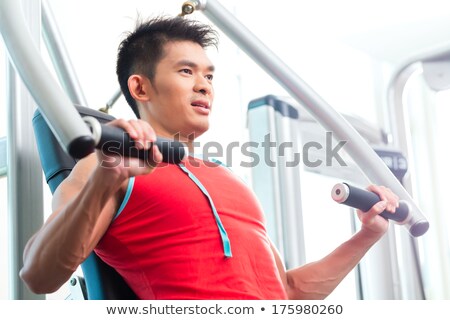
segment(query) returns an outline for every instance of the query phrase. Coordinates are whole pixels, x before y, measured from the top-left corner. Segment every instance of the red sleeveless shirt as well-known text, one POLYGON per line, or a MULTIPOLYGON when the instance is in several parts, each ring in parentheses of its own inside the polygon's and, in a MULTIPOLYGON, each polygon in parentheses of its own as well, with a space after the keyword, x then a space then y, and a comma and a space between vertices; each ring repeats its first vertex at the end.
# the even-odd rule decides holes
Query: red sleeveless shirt
POLYGON ((187 170, 194 176, 194 180, 177 165, 163 163, 150 174, 130 179, 128 191, 118 215, 99 243, 95 251, 104 261, 116 269, 123 277, 139 298, 171 300, 180 299, 286 299, 287 297, 278 272, 265 227, 262 210, 255 196, 247 186, 229 170, 222 166, 191 157, 183 163, 187 170), (210 201, 198 186, 198 182, 206 189, 230 242, 232 257, 225 257, 223 243, 210 201))

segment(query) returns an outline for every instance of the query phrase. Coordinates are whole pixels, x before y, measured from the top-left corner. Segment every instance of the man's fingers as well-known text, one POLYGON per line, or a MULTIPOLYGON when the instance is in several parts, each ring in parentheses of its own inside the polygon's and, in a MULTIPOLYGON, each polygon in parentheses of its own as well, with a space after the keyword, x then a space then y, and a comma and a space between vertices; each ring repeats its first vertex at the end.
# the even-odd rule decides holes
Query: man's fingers
POLYGON ((370 210, 363 214, 361 218, 363 223, 368 223, 385 210, 387 209, 387 201, 383 200, 374 205, 370 210))
POLYGON ((399 205, 399 197, 388 188, 383 186, 371 185, 367 188, 370 191, 374 192, 380 197, 381 201, 385 201, 387 202, 386 207, 385 209, 390 212, 394 213, 397 207, 398 209, 399 205))
POLYGON ((163 158, 163 156, 159 149, 156 145, 153 145, 152 150, 152 152, 153 158, 156 164, 162 162, 163 158))
POLYGON ((149 149, 154 141, 156 141, 156 135, 152 127, 146 122, 140 119, 136 120, 131 120, 127 121, 123 119, 118 119, 109 123, 109 125, 117 126, 122 129, 128 133, 130 137, 135 143, 136 148, 141 149, 149 149))

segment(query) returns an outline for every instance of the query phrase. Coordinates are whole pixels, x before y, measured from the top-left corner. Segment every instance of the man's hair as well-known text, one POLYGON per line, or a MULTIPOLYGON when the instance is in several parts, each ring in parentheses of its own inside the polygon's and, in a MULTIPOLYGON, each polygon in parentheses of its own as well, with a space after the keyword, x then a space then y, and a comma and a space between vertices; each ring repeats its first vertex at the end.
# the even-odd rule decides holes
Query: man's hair
POLYGON ((191 41, 198 44, 203 48, 218 45, 217 33, 209 26, 199 22, 179 17, 158 17, 142 22, 138 21, 135 30, 129 33, 119 46, 118 53, 116 71, 121 89, 128 103, 131 107, 138 118, 140 117, 136 102, 131 95, 128 86, 128 78, 134 74, 142 74, 148 77, 152 81, 155 75, 156 67, 159 62, 164 56, 164 45, 169 42, 176 41, 191 41))

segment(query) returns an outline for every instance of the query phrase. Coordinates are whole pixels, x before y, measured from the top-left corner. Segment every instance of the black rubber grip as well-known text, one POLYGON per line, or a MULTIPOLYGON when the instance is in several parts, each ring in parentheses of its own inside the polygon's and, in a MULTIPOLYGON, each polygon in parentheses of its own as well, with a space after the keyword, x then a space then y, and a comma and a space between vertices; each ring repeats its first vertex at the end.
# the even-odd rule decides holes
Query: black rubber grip
MULTIPOLYGON (((123 129, 117 127, 101 124, 101 136, 97 147, 107 153, 113 153, 123 155, 123 156, 134 157, 146 160, 151 160, 151 151, 139 149, 136 147, 135 143, 123 129)), ((176 164, 182 161, 187 155, 187 146, 181 142, 174 140, 158 137, 155 143, 162 154, 163 158, 163 162, 176 164)))
MULTIPOLYGON (((355 187, 350 185, 346 183, 341 184, 346 185, 348 189, 348 194, 344 197, 345 199, 339 202, 348 206, 359 209, 365 212, 369 211, 376 203, 380 201, 379 197, 376 193, 366 190, 355 187)), ((408 205, 404 202, 400 202, 398 207, 394 214, 386 210, 379 215, 386 219, 390 219, 399 222, 403 222, 408 218, 409 214, 409 209, 408 205)), ((333 192, 343 192, 342 188, 333 188, 333 192)))

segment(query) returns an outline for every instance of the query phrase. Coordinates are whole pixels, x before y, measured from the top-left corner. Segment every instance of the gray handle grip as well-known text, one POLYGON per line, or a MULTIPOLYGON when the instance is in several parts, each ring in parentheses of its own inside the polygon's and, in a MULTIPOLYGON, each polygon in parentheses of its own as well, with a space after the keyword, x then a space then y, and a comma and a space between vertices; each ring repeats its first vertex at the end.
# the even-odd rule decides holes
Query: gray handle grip
MULTIPOLYGON (((104 151, 108 153, 112 153, 125 156, 139 158, 145 160, 151 160, 152 155, 150 150, 144 150, 136 148, 135 142, 130 138, 129 134, 122 129, 114 126, 109 126, 101 123, 95 118, 89 116, 83 117, 85 122, 90 128, 95 141, 96 148, 104 151)), ((162 154, 163 158, 163 162, 176 164, 182 161, 188 154, 188 148, 184 143, 174 140, 158 137, 155 143, 162 154)))
MULTIPOLYGON (((373 205, 380 201, 379 197, 376 193, 372 192, 352 186, 346 183, 338 183, 333 187, 332 192, 332 198, 337 202, 355 208, 359 209, 365 212, 369 211, 373 205)), ((406 220, 409 216, 409 207, 406 202, 400 201, 399 206, 394 213, 385 210, 379 215, 386 219, 390 219, 400 223, 406 220)))

